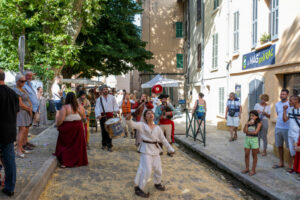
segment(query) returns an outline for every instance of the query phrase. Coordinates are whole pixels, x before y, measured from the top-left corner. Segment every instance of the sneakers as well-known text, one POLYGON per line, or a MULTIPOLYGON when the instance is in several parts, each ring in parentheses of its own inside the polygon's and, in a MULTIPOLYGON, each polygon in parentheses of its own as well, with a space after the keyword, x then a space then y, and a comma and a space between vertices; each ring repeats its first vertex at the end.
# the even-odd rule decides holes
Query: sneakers
POLYGON ((147 193, 143 192, 140 188, 136 186, 135 189, 135 193, 136 195, 141 197, 144 198, 149 198, 149 193, 147 193))
POLYGON ((161 191, 165 191, 166 190, 165 186, 164 186, 161 184, 154 184, 155 188, 161 191))

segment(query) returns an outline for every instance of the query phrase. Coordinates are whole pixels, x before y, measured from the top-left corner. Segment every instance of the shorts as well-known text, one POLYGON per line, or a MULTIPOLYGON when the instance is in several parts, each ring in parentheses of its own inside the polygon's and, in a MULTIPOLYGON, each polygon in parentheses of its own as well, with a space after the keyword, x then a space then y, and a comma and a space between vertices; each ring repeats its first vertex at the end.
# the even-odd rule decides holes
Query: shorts
POLYGON ((251 149, 258 149, 259 147, 258 141, 258 137, 255 137, 247 136, 246 135, 245 140, 244 148, 251 149))
POLYGON ((238 127, 239 127, 239 123, 240 123, 239 117, 232 117, 228 115, 227 118, 227 126, 238 127))
POLYGON ((60 100, 54 100, 55 109, 58 110, 60 110, 62 107, 62 101, 60 100))
POLYGON ((295 156, 296 152, 294 148, 294 145, 295 143, 298 144, 298 141, 299 137, 291 137, 293 136, 290 137, 289 135, 288 139, 288 143, 290 154, 291 156, 295 156))
POLYGON ((205 112, 196 112, 196 115, 197 119, 203 119, 205 115, 205 112))
POLYGON ((275 146, 278 147, 283 147, 283 142, 285 142, 286 146, 286 148, 289 148, 288 139, 288 129, 285 129, 275 128, 275 146))

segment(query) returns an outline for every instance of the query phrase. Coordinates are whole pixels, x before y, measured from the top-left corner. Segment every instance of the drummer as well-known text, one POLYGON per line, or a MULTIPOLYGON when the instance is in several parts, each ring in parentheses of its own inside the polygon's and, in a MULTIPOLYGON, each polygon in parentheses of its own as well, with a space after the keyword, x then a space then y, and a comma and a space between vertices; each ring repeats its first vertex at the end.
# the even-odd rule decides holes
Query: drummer
POLYGON ((119 115, 119 107, 114 96, 109 94, 108 88, 106 85, 102 85, 100 89, 102 92, 102 96, 99 97, 96 102, 95 111, 96 118, 100 119, 100 123, 102 134, 102 148, 103 150, 107 148, 108 151, 112 152, 112 139, 110 138, 108 133, 105 128, 105 121, 109 119, 114 117, 114 113, 118 113, 119 115))

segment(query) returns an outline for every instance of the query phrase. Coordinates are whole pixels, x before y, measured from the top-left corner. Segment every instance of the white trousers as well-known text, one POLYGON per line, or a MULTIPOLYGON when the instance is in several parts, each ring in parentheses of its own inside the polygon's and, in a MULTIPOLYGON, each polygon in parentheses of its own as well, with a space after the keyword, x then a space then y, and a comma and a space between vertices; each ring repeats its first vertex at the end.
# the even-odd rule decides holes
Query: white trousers
POLYGON ((133 132, 132 131, 132 130, 130 126, 128 126, 127 122, 126 124, 126 120, 125 116, 122 115, 122 122, 121 120, 122 124, 122 125, 124 129, 125 133, 133 132))
POLYGON ((159 125, 165 135, 165 136, 169 143, 173 142, 172 141, 172 125, 170 124, 162 124, 160 125, 159 125))
POLYGON ((139 166, 135 179, 135 184, 138 185, 141 190, 143 190, 145 187, 151 176, 152 171, 152 167, 154 171, 154 184, 160 184, 162 179, 162 174, 161 159, 159 155, 154 156, 142 153, 141 154, 139 166))

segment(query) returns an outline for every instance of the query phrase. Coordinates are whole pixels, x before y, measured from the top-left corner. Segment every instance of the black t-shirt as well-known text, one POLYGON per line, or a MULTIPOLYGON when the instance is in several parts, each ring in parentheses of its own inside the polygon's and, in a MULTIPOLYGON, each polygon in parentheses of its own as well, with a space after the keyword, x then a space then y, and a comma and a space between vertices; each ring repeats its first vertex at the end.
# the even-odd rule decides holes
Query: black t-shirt
POLYGON ((0 85, 0 144, 6 144, 14 142, 16 139, 16 123, 17 113, 19 110, 19 99, 17 94, 11 89, 5 85, 0 85))

